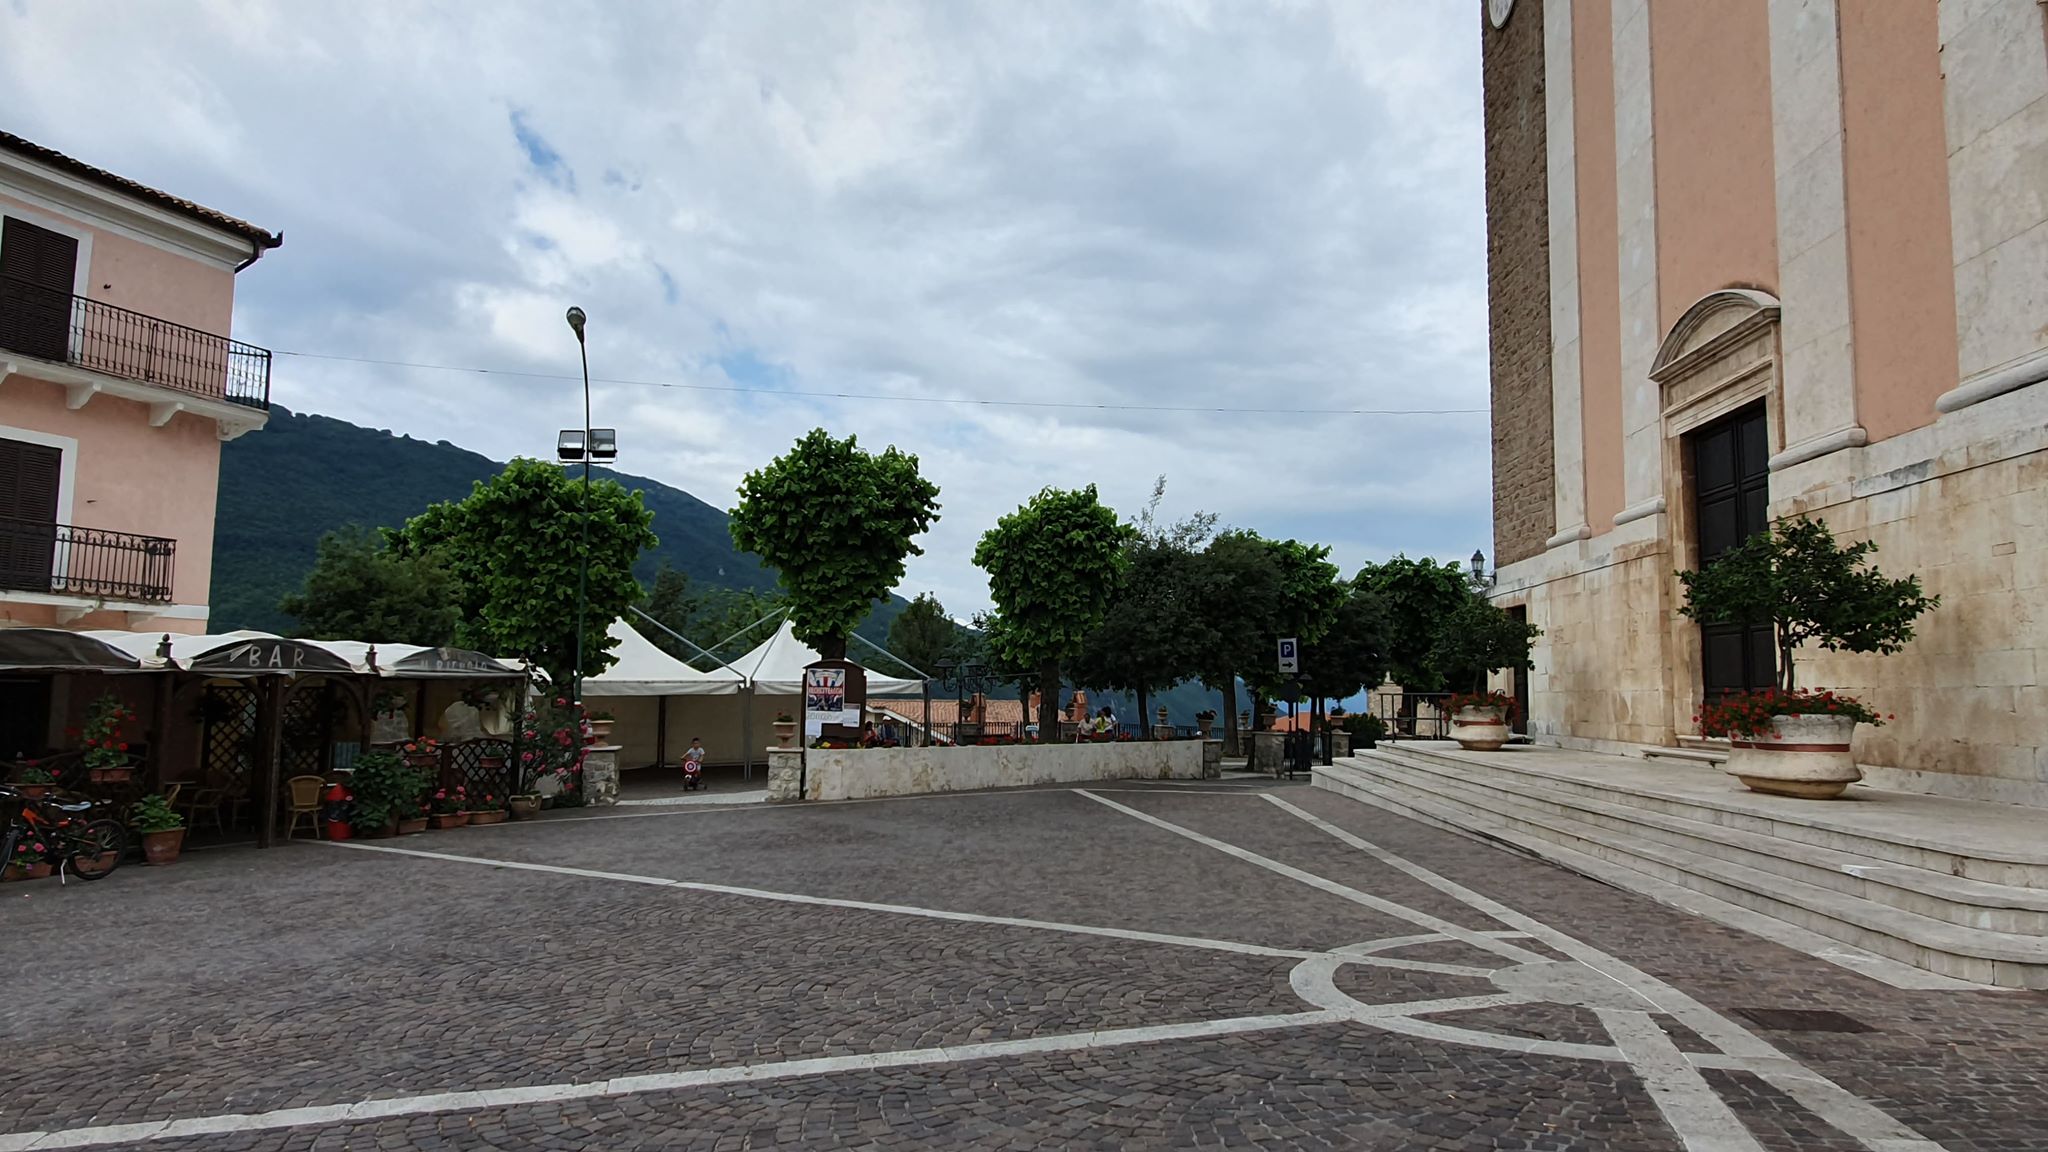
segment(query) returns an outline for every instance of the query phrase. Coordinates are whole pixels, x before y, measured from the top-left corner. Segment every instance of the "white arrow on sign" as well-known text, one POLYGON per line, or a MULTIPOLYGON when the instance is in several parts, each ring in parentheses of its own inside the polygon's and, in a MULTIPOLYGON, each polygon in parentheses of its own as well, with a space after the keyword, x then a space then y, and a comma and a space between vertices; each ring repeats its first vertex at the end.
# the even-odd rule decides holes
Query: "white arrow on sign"
POLYGON ((1283 638, 1278 641, 1278 672, 1285 674, 1294 674, 1299 672, 1298 644, 1296 638, 1283 638))

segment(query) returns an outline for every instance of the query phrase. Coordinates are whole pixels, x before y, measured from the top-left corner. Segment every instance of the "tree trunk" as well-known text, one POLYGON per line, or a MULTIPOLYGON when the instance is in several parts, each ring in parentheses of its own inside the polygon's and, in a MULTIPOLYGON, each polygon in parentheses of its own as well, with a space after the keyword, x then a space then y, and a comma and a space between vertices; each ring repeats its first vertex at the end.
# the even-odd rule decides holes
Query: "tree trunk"
POLYGON ((817 650, 821 659, 830 660, 845 660, 848 647, 848 638, 842 634, 820 639, 818 645, 817 650))
POLYGON ((1136 690, 1137 709, 1141 732, 1149 737, 1152 733, 1148 709, 1149 700, 1146 685, 1140 684, 1136 690))
POLYGON ((1788 692, 1794 691, 1796 685, 1793 660, 1793 648, 1780 644, 1779 653, 1780 666, 1779 671, 1782 688, 1788 692))
MULTIPOLYGON (((1043 717, 1057 716, 1057 709, 1050 704, 1060 693, 1059 663, 1057 659, 1047 659, 1040 662, 1038 682, 1041 722, 1043 726, 1043 717)), ((1057 740, 1056 728, 1049 738, 1057 740)))
POLYGON ((1232 757, 1241 756, 1236 703, 1236 676, 1232 674, 1225 678, 1225 684, 1222 690, 1224 710, 1224 724, 1225 754, 1232 757))

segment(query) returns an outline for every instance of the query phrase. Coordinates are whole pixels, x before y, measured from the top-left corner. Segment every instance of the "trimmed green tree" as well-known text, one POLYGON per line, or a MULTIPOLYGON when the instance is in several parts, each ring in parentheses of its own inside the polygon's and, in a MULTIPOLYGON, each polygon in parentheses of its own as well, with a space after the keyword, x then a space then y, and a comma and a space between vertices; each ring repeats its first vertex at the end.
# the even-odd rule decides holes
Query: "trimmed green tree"
POLYGON ((1094 484, 1076 491, 1048 487, 987 531, 977 545, 973 560, 986 573, 1001 625, 988 630, 987 640, 998 663, 1036 668, 1043 711, 1050 711, 1060 691, 1060 665, 1079 656, 1091 633, 1100 625, 1118 588, 1127 562, 1124 546, 1135 530, 1118 522, 1115 512, 1100 502, 1094 484))
MULTIPOLYGON (((464 500, 433 504, 391 537, 404 555, 434 558, 454 576, 461 615, 457 627, 457 643, 493 655, 523 658, 545 669, 555 684, 568 684, 575 672, 576 613, 584 506, 583 484, 552 463, 520 457, 488 482, 478 481, 464 500)), ((597 676, 613 663, 609 627, 643 594, 631 570, 640 553, 658 543, 640 494, 606 478, 589 484, 588 578, 581 676, 597 676)))
POLYGON ((1338 568, 1328 560, 1329 547, 1290 540, 1263 541, 1278 577, 1270 624, 1273 631, 1263 638, 1265 657, 1250 664, 1240 673, 1255 693, 1255 724, 1262 706, 1257 701, 1275 696, 1292 678, 1277 672, 1277 640, 1293 636, 1300 644, 1309 645, 1320 641, 1333 624, 1350 588, 1340 580, 1338 568))
POLYGON ((1106 613, 1076 659, 1072 680, 1081 685, 1133 693, 1141 726, 1151 724, 1150 695, 1198 675, 1200 658, 1205 648, 1204 621, 1196 609, 1204 559, 1202 551, 1217 517, 1202 512, 1170 525, 1159 523, 1156 510, 1165 490, 1163 477, 1155 486, 1152 500, 1137 520, 1126 546, 1126 572, 1106 613))
POLYGON ((1444 683, 1440 662, 1431 657, 1437 645, 1440 622, 1473 599, 1469 576, 1461 565, 1424 558, 1412 561, 1403 554, 1381 563, 1364 565, 1354 582, 1379 598, 1385 618, 1388 674, 1409 693, 1441 690, 1444 683))
POLYGON ((917 458, 891 446, 879 455, 861 451, 854 436, 836 439, 820 427, 800 438, 789 452, 743 478, 729 524, 735 545, 758 556, 777 571, 790 600, 790 620, 795 637, 829 659, 844 659, 848 636, 903 577, 906 557, 923 553, 914 540, 938 518, 938 486, 920 476, 917 458))
POLYGON ((1194 619, 1200 622, 1195 634, 1200 647, 1195 660, 1197 674, 1208 688, 1223 694, 1225 749, 1231 756, 1241 753, 1237 699, 1238 680, 1271 656, 1278 629, 1276 612, 1281 593, 1281 571, 1266 541, 1250 530, 1236 529, 1218 534, 1202 552, 1193 591, 1194 619))
POLYGON ((1435 639, 1425 661, 1439 683, 1448 684, 1461 694, 1469 684, 1471 693, 1484 693, 1486 677, 1507 668, 1529 668, 1533 639, 1542 633, 1534 626, 1509 614, 1477 593, 1468 591, 1463 602, 1437 622, 1435 639))
POLYGON ((1300 655, 1305 687, 1314 698, 1340 700, 1382 684, 1386 669, 1387 627, 1382 606, 1376 594, 1351 582, 1339 582, 1345 596, 1332 617, 1330 627, 1316 640, 1303 644, 1300 655))
POLYGON ((934 669, 943 661, 954 656, 961 646, 961 628, 947 615, 943 606, 931 592, 918 595, 891 623, 888 634, 888 649, 922 675, 936 675, 934 669))
POLYGON ((1680 611, 1701 623, 1773 624, 1778 651, 1779 687, 1787 692, 1795 691, 1794 656, 1799 646, 1811 642, 1828 651, 1892 654, 1913 638, 1916 618, 1939 605, 1939 597, 1924 596, 1917 576, 1889 579, 1867 562, 1878 546, 1868 539, 1845 547, 1837 542, 1823 520, 1783 519, 1718 557, 1703 569, 1678 572, 1687 597, 1680 611))
POLYGON ((315 563, 299 592, 283 597, 278 609, 298 620, 295 636, 311 639, 373 639, 429 646, 445 646, 455 642, 458 616, 456 583, 446 569, 431 557, 409 555, 389 545, 381 534, 353 525, 324 534, 318 543, 315 563))

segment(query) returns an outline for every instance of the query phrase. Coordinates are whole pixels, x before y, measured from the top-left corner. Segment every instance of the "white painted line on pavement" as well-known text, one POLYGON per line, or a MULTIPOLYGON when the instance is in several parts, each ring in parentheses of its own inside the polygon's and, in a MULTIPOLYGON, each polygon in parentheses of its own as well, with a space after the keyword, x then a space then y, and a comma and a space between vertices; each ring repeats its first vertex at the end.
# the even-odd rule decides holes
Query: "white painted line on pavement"
POLYGON ((564 1100, 597 1098, 876 1069, 945 1064, 1046 1053, 1075 1051, 1177 1040, 1199 1039, 1341 1022, 1342 1014, 1318 1011, 1092 1031, 1013 1040, 638 1075, 591 1081, 380 1098, 355 1103, 140 1123, 0 1134, 0 1152, 31 1152, 364 1121, 385 1118, 505 1107, 564 1100))
POLYGON ((930 909, 919 907, 805 895, 667 878, 402 848, 351 841, 328 842, 337 847, 453 862, 646 885, 797 904, 911 916, 946 921, 984 924, 1086 935, 1264 957, 1299 959, 1323 955, 1319 952, 1125 929, 930 909))
POLYGON ((1513 944, 1297 868, 1097 795, 1086 789, 1074 789, 1076 793, 1151 825, 1203 844, 1260 867, 1326 892, 1521 963, 1541 962, 1548 959, 1513 944))
POLYGON ((1764 1152, 1753 1136, 1647 1012, 1598 1007, 1593 1009, 1688 1152, 1764 1152))

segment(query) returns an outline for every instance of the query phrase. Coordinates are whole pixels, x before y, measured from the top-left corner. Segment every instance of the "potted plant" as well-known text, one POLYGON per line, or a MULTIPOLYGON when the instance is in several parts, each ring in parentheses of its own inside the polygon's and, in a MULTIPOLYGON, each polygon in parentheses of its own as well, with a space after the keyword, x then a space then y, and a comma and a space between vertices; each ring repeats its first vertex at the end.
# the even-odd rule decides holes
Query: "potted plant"
POLYGON ((1355 749, 1371 749, 1376 747, 1378 741, 1385 736, 1386 724, 1382 717, 1369 713, 1346 715, 1343 722, 1344 729, 1352 735, 1355 749))
POLYGON ((1248 733, 1252 731, 1252 713, 1247 710, 1238 712, 1238 731, 1244 733, 1248 733))
POLYGON ((542 807, 542 797, 536 793, 523 793, 513 795, 507 798, 506 807, 513 820, 528 820, 537 816, 542 807))
POLYGON ((1453 693, 1444 707, 1452 719, 1451 735, 1466 751, 1496 751, 1503 747, 1511 737, 1509 722, 1514 712, 1515 702, 1511 696, 1502 691, 1483 691, 1474 693, 1453 693))
POLYGON ((413 806, 404 810, 396 819, 396 833, 401 836, 417 834, 423 832, 427 829, 431 812, 431 803, 423 797, 413 800, 413 806))
POLYGON ((612 714, 607 711, 594 711, 586 714, 587 742, 594 745, 607 743, 611 737, 614 721, 612 714))
POLYGON ((1519 620, 1474 592, 1438 621, 1424 663, 1441 682, 1470 685, 1470 691, 1456 692, 1445 705, 1452 721, 1451 736, 1467 751, 1498 751, 1510 739, 1509 722, 1515 703, 1507 693, 1486 690, 1486 677, 1506 668, 1529 668, 1532 640, 1542 633, 1525 621, 1519 620))
POLYGON ((1728 737, 1731 751, 1724 769, 1755 791, 1810 798, 1833 798, 1862 776, 1851 749, 1856 724, 1881 724, 1876 713, 1855 698, 1828 692, 1801 691, 1795 681, 1794 652, 1809 642, 1829 651, 1893 654, 1913 637, 1913 621, 1939 604, 1939 598, 1923 595, 1917 577, 1885 578, 1866 559, 1878 549, 1872 541, 1840 546, 1822 521, 1801 518, 1784 520, 1726 552, 1702 569, 1677 573, 1687 596, 1681 611, 1701 623, 1771 624, 1778 655, 1778 686, 1764 691, 1731 694, 1706 702, 1697 720, 1704 735, 1728 737))
POLYGON ((430 818, 432 827, 436 829, 449 829, 463 827, 469 821, 468 800, 464 786, 457 785, 451 788, 437 788, 431 798, 432 810, 430 818))
POLYGON ((24 797, 35 798, 45 796, 55 789, 57 781, 55 776, 50 770, 34 760, 23 761, 13 784, 24 797))
POLYGON ((428 737, 404 742, 401 747, 406 763, 415 769, 438 772, 440 765, 440 744, 436 741, 428 737))
POLYGON ((51 872, 51 867, 46 858, 47 847, 44 842, 25 836, 16 845, 12 858, 7 861, 4 869, 0 869, 0 880, 12 881, 46 878, 51 872))
POLYGON ((357 756, 351 776, 352 823, 356 835, 371 838, 393 835, 398 819, 414 810, 427 779, 423 770, 389 750, 378 749, 357 756))
POLYGON ((134 802, 130 809, 130 825, 141 837, 146 863, 150 865, 166 865, 176 862, 180 855, 186 830, 184 819, 161 794, 150 794, 134 802))
POLYGON ((1161 727, 1167 727, 1170 723, 1170 718, 1169 709, 1163 705, 1155 709, 1155 718, 1156 726, 1161 727))
POLYGON ((474 825, 490 825, 504 822, 510 816, 502 800, 492 793, 487 791, 476 794, 470 801, 468 810, 469 824, 474 825))
POLYGON ((781 712, 774 718, 773 725, 778 749, 795 749, 796 723, 793 717, 786 712, 781 712))
POLYGON ((135 719, 135 714, 125 707, 118 696, 110 692, 99 696, 89 707, 83 731, 83 761, 93 782, 117 783, 129 780, 134 770, 129 753, 129 746, 122 733, 122 724, 135 719))

